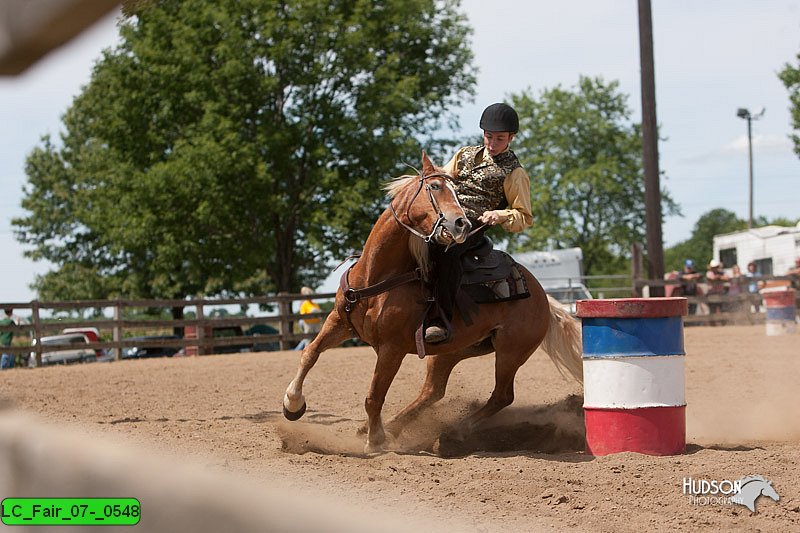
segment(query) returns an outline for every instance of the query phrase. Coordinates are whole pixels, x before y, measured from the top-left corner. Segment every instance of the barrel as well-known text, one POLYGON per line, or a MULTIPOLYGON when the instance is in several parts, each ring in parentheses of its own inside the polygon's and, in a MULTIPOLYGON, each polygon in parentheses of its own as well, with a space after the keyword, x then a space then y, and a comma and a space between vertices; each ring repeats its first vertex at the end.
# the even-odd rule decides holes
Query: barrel
POLYGON ((759 291, 763 299, 766 311, 766 336, 776 336, 795 333, 797 328, 796 323, 796 292, 794 288, 783 286, 765 288, 759 291))
POLYGON ((635 452, 651 455, 678 455, 685 451, 685 387, 683 321, 688 309, 687 298, 638 298, 581 300, 575 305, 582 324, 584 387, 584 411, 586 435, 586 453, 596 456, 625 452, 635 452))

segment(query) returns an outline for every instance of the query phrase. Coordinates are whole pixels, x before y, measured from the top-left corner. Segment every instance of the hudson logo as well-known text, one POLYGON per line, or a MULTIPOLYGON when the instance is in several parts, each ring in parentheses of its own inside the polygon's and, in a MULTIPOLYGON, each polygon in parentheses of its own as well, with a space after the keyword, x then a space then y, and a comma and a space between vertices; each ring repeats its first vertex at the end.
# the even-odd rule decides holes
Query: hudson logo
POLYGON ((771 482, 760 476, 746 476, 736 481, 683 478, 683 492, 688 498, 690 505, 730 505, 735 504, 747 507, 751 512, 756 513, 756 500, 763 495, 777 501, 781 498, 773 487, 771 482))

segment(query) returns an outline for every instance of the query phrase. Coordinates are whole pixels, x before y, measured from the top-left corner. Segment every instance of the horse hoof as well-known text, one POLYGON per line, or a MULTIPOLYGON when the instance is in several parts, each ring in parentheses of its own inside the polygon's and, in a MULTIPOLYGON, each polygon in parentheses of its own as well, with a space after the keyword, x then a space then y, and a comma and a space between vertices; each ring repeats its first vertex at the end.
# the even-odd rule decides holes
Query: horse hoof
POLYGON ((304 402, 300 409, 295 412, 290 411, 283 405, 283 414, 286 419, 290 421, 294 421, 298 420, 303 416, 306 411, 307 406, 305 402, 304 402))
POLYGON ((383 444, 376 444, 367 442, 364 449, 364 455, 378 455, 384 453, 383 444))

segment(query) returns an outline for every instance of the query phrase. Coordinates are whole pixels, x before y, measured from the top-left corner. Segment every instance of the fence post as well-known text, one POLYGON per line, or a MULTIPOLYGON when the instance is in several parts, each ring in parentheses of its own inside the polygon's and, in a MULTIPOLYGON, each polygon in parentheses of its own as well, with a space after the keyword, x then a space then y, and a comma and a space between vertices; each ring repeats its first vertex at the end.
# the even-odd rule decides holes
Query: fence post
POLYGON ((278 301, 280 320, 280 333, 281 335, 280 346, 282 350, 290 350, 293 346, 291 342, 286 337, 292 333, 292 322, 289 321, 288 316, 292 314, 291 300, 287 299, 288 293, 286 292, 279 292, 278 296, 282 298, 278 301))
POLYGON ((41 367, 42 363, 41 356, 42 352, 41 345, 41 332, 39 308, 39 301, 35 299, 32 303, 32 319, 34 328, 34 340, 35 362, 37 367, 41 367))
POLYGON ((116 300, 114 307, 114 320, 115 324, 112 330, 113 343, 117 343, 113 350, 114 350, 114 357, 116 361, 121 361, 121 352, 122 350, 120 344, 122 337, 122 327, 121 323, 122 315, 121 307, 122 305, 120 300, 116 300))
POLYGON ((635 297, 641 297, 642 293, 642 289, 638 282, 641 279, 643 270, 643 253, 641 243, 633 243, 631 251, 632 284, 632 295, 635 297))
POLYGON ((196 319, 198 321, 196 328, 196 335, 198 340, 197 353, 199 355, 206 355, 207 351, 205 343, 205 328, 206 326, 204 314, 204 307, 201 303, 196 305, 196 319))

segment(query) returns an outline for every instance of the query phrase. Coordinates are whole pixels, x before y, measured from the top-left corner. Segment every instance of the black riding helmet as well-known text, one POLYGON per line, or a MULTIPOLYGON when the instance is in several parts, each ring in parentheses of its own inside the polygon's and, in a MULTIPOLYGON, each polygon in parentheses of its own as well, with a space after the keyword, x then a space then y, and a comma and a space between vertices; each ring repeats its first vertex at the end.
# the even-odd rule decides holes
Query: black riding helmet
POLYGON ((519 119, 515 110, 510 106, 504 103, 496 103, 489 106, 484 110, 480 120, 480 128, 485 131, 518 133, 519 128, 519 119))

